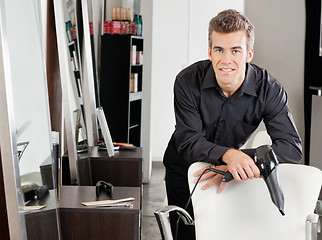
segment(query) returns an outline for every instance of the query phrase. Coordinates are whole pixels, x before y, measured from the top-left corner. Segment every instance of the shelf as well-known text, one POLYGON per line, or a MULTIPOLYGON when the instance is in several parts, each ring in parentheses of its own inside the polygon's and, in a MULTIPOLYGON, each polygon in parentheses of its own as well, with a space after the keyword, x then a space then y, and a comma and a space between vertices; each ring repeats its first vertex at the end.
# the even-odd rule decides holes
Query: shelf
POLYGON ((137 51, 143 51, 143 37, 123 35, 105 35, 102 36, 101 43, 101 66, 100 97, 100 101, 105 113, 112 138, 120 142, 130 142, 139 147, 141 144, 141 121, 143 94, 142 90, 143 80, 143 64, 131 64, 131 46, 135 45, 137 51), (130 92, 134 89, 132 85, 134 81, 131 80, 131 74, 136 74, 135 79, 138 79, 135 83, 135 92, 130 92))
POLYGON ((141 36, 131 35, 131 38, 134 39, 142 39, 143 41, 143 37, 141 36))
POLYGON ((309 88, 312 95, 322 96, 322 87, 318 87, 310 86, 309 88))
POLYGON ((128 100, 132 101, 141 100, 142 98, 142 92, 141 91, 139 92, 130 93, 130 99, 128 100))
POLYGON ((143 64, 131 64, 131 67, 139 67, 143 66, 143 64))
POLYGON ((129 129, 131 129, 141 126, 138 124, 137 124, 130 126, 129 129))

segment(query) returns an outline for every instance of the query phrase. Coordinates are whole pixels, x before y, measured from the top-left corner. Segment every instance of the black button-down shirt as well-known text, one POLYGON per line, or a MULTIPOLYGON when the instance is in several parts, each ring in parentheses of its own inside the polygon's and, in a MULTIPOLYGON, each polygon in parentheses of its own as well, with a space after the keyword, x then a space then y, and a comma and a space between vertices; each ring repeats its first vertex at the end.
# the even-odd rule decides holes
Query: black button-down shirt
MULTIPOLYGON (((244 82, 238 90, 229 98, 224 95, 218 85, 212 65, 208 59, 196 63, 188 67, 178 74, 174 87, 174 105, 176 121, 176 129, 170 141, 169 147, 173 145, 180 158, 168 155, 164 159, 164 164, 168 167, 171 163, 178 165, 180 160, 185 161, 185 165, 198 161, 208 162, 217 165, 223 164, 220 160, 223 154, 230 148, 238 149, 245 143, 263 119, 267 130, 272 140, 272 146, 280 163, 285 162, 298 163, 302 157, 302 150, 301 141, 297 131, 287 103, 287 95, 280 83, 265 70, 253 64, 248 63, 244 82)), ((255 149, 244 151, 252 157, 255 149)))

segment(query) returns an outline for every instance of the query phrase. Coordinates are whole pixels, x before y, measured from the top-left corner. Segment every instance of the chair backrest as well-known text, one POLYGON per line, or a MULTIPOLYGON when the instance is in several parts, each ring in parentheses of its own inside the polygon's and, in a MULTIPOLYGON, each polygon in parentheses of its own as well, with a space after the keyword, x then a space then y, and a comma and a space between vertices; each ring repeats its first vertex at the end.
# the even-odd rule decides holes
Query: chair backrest
POLYGON ((272 143, 271 139, 266 130, 259 130, 261 131, 256 130, 246 143, 240 148, 242 149, 253 148, 257 148, 258 146, 265 145, 271 145, 272 143))
MULTIPOLYGON (((202 185, 206 182, 200 182, 197 187, 192 197, 194 212, 197 240, 221 239, 230 240, 240 239, 257 240, 305 240, 305 225, 306 217, 314 211, 321 187, 322 179, 322 174, 320 169, 310 166, 291 164, 279 164, 278 169, 279 179, 282 190, 284 194, 284 208, 285 216, 282 216, 276 207, 272 202, 266 184, 262 178, 238 182, 234 180, 228 183, 221 194, 217 194, 216 191, 219 185, 217 184, 206 190, 201 190, 202 185)), ((190 191, 194 186, 193 180, 196 179, 192 174, 196 171, 208 165, 207 163, 196 162, 190 166, 188 174, 190 191)))
POLYGON ((272 143, 271 139, 267 132, 267 131, 262 130, 264 131, 260 131, 255 134, 257 135, 255 135, 251 145, 253 148, 257 148, 259 146, 264 145, 266 144, 271 145, 272 143))

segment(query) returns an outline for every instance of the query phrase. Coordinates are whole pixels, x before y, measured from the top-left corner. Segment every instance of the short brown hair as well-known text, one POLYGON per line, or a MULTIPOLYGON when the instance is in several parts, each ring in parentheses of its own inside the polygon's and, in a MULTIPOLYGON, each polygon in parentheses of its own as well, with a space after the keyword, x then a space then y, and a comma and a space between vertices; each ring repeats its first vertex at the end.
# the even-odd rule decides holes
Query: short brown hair
POLYGON ((255 29, 253 25, 249 20, 249 19, 236 10, 230 9, 229 10, 225 10, 221 12, 215 17, 210 20, 209 24, 208 37, 208 43, 210 48, 212 45, 211 35, 213 31, 220 33, 229 33, 238 31, 242 30, 246 30, 248 40, 247 45, 247 50, 249 51, 254 45, 255 33, 255 29))

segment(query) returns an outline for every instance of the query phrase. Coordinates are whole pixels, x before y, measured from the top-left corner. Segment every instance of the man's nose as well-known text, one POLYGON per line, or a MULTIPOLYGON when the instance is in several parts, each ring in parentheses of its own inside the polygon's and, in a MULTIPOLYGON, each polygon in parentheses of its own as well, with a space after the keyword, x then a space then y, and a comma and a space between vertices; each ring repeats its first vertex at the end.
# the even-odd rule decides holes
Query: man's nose
POLYGON ((232 59, 232 57, 231 53, 227 52, 223 53, 221 61, 223 62, 221 63, 231 63, 232 59))

